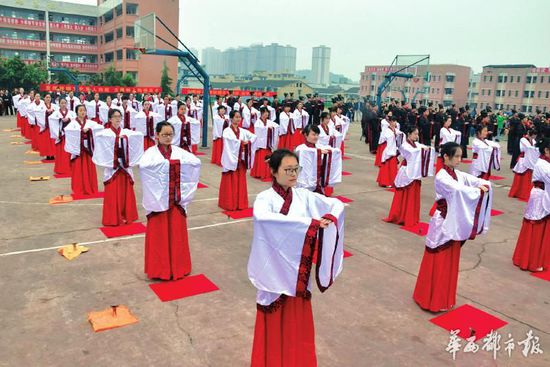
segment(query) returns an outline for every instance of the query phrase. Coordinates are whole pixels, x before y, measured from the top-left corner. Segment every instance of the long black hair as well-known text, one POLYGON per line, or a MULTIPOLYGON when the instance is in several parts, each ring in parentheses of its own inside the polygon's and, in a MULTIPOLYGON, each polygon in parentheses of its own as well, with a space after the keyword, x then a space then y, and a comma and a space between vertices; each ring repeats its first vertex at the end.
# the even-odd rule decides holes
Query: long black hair
POLYGON ((548 137, 544 137, 544 136, 537 139, 536 147, 539 149, 540 154, 544 155, 545 153, 545 149, 550 149, 550 138, 548 137))
POLYGON ((440 155, 442 159, 446 155, 450 158, 452 158, 461 147, 458 143, 454 142, 447 142, 439 147, 440 151, 440 155))

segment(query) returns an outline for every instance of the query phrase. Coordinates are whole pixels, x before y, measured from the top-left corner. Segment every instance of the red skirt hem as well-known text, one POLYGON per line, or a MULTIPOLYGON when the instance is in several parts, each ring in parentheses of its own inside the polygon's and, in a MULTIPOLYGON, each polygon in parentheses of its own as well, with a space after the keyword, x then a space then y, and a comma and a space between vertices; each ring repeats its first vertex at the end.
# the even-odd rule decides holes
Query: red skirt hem
POLYGON ((229 211, 248 209, 248 196, 247 192, 246 169, 243 163, 239 162, 237 169, 234 171, 222 172, 221 182, 220 184, 218 206, 223 209, 229 211))
POLYGON ((413 296, 414 301, 423 309, 433 312, 437 312, 450 309, 456 304, 456 291, 457 287, 460 255, 461 245, 461 241, 450 241, 449 245, 438 251, 429 251, 425 249, 424 255, 421 263, 413 296))
POLYGON ((532 221, 524 218, 513 256, 513 263, 522 270, 537 271, 541 268, 546 269, 550 268, 550 215, 539 221, 532 221))
POLYGON ((271 171, 268 164, 265 160, 267 155, 271 154, 271 150, 259 148, 256 152, 253 166, 250 172, 250 176, 255 178, 262 179, 267 179, 271 178, 271 171))
POLYGON ((221 159, 223 151, 223 138, 219 138, 215 140, 214 139, 212 146, 212 150, 211 163, 221 166, 221 159))
POLYGON ((397 157, 393 156, 381 164, 378 175, 377 179, 378 185, 384 187, 393 186, 396 175, 397 175, 398 167, 397 157))
POLYGON ((379 167, 382 165, 382 161, 381 160, 382 154, 386 147, 387 143, 385 142, 383 143, 378 145, 376 152, 375 161, 375 166, 379 167))
POLYGON ((532 181, 532 176, 533 170, 528 169, 523 173, 515 173, 513 183, 510 189, 508 196, 525 200, 529 200, 531 190, 533 186, 532 181))
POLYGON ((63 136, 62 139, 59 143, 55 144, 56 150, 55 156, 54 171, 57 174, 71 174, 71 159, 70 161, 71 154, 66 152, 64 148, 65 144, 65 139, 63 136))
POLYGON ((81 151, 81 155, 71 160, 71 186, 73 194, 84 195, 90 195, 98 192, 98 187, 96 167, 95 166, 90 155, 84 151, 81 151))
POLYGON ((122 169, 118 169, 108 182, 104 182, 104 192, 103 213, 102 222, 104 226, 117 226, 132 223, 138 219, 138 215, 136 201, 133 186, 133 181, 128 173, 122 169))
POLYGON ((420 180, 415 180, 406 186, 401 188, 396 188, 392 203, 388 217, 384 219, 384 221, 406 226, 407 227, 413 227, 419 223, 420 211, 420 204, 421 182, 420 180))

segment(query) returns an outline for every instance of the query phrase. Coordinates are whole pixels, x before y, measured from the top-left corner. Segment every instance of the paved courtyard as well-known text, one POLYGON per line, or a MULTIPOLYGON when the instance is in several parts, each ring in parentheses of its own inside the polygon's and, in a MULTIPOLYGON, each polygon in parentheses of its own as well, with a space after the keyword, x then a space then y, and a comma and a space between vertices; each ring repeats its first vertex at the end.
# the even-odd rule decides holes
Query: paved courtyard
MULTIPOLYGON (((210 149, 203 149, 201 180, 209 188, 199 189, 188 211, 189 234, 194 274, 204 274, 219 287, 219 291, 162 303, 147 285, 152 284, 143 273, 144 235, 107 240, 101 231, 102 199, 80 201, 54 206, 48 204, 48 199, 61 194, 70 194, 70 179, 52 179, 42 182, 29 182, 29 176, 52 175, 52 164, 26 165, 24 160, 37 160, 38 156, 25 154, 30 145, 10 145, 14 141, 25 141, 14 132, 0 132, 0 366, 248 366, 256 312, 254 288, 248 280, 246 268, 252 234, 251 219, 231 220, 216 206, 221 169, 209 163, 210 149), (86 314, 116 304, 127 305, 140 320, 137 324, 98 333, 93 333, 86 314), (74 242, 86 244, 91 250, 71 262, 58 255, 54 247, 74 242)), ((421 310, 411 299, 424 246, 424 238, 381 220, 388 213, 393 194, 377 186, 373 156, 359 139, 359 123, 353 123, 345 153, 353 159, 344 161, 344 171, 352 172, 334 192, 353 200, 346 209, 345 247, 353 256, 346 258, 343 273, 326 293, 313 291, 318 366, 334 367, 391 366, 550 366, 550 283, 517 269, 511 262, 525 203, 506 196, 512 181, 508 155, 504 154, 500 181, 496 182, 493 208, 504 213, 493 218, 489 234, 467 242, 462 251, 458 287, 457 306, 467 304, 508 322, 499 330, 501 348, 495 361, 492 353, 480 349, 477 353, 458 352, 455 362, 446 350, 450 333, 430 322, 435 315, 421 310), (537 336, 544 354, 524 357, 517 342, 524 339, 529 329, 537 336), (516 344, 511 357, 503 349, 510 333, 516 344)), ((429 222, 428 212, 433 202, 433 179, 426 179, 422 185, 421 221, 429 222)), ((270 185, 248 177, 249 201, 270 185)), ((15 118, 0 117, 0 130, 15 127, 15 118)), ((141 201, 141 182, 136 174, 135 196, 141 201)), ((140 206, 140 220, 145 221, 144 211, 140 206)), ((467 171, 468 163, 460 167, 467 171)))

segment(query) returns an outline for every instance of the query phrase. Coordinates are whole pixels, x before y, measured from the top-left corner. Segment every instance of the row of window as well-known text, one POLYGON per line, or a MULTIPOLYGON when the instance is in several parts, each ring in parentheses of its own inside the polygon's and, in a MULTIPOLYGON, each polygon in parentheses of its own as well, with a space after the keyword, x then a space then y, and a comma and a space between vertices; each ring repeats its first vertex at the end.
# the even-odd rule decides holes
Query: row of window
MULTIPOLYGON (((120 27, 113 31, 104 34, 104 35, 99 37, 102 44, 104 43, 108 43, 114 40, 116 35, 116 39, 120 39, 123 38, 123 27, 120 27)), ((125 36, 128 37, 134 37, 134 26, 125 25, 125 36)))
MULTIPOLYGON (((531 76, 527 75, 525 82, 528 84, 544 83, 545 81, 550 84, 550 75, 545 79, 544 75, 536 76, 538 75, 531 76)), ((512 76, 500 75, 497 79, 497 83, 508 83, 506 82, 515 83, 521 83, 521 76, 512 76)), ((493 76, 489 75, 483 75, 483 82, 493 82, 493 76)))
MULTIPOLYGON (((137 50, 125 49, 126 60, 138 60, 139 58, 139 54, 137 50)), ((102 58, 102 62, 107 63, 115 61, 115 53, 113 52, 107 52, 100 58, 102 58)), ((123 60, 124 50, 117 50, 116 53, 116 60, 121 61, 123 60)))
MULTIPOLYGON (((44 52, 14 50, 0 49, 0 57, 12 58, 18 56, 24 60, 34 60, 38 61, 42 60, 46 60, 46 53, 44 52)), ((52 53, 52 61, 63 62, 69 62, 92 63, 97 63, 97 56, 95 55, 62 54, 56 53, 52 53)))
MULTIPOLYGON (((30 40, 41 41, 45 40, 45 32, 32 31, 20 30, 12 29, 0 28, 0 37, 14 39, 30 40)), ((68 34, 64 34, 50 33, 50 41, 57 42, 66 43, 81 44, 83 45, 96 44, 98 38, 94 36, 72 35, 68 34)))
MULTIPOLYGON (((11 18, 16 18, 30 20, 38 20, 45 21, 45 12, 25 9, 21 9, 6 7, 0 7, 0 16, 11 18)), ((76 15, 60 14, 53 13, 49 12, 49 21, 53 22, 91 26, 96 26, 96 18, 76 15)))
MULTIPOLYGON (((112 10, 109 11, 104 14, 100 19, 101 24, 105 24, 113 20, 116 14, 116 17, 122 16, 123 12, 123 5, 125 4, 120 4, 112 10)), ((138 13, 138 5, 136 4, 129 3, 125 3, 126 9, 126 14, 129 15, 137 15, 138 13)))
MULTIPOLYGON (((511 111, 512 109, 517 110, 517 105, 513 104, 498 104, 480 103, 480 108, 483 109, 489 106, 490 106, 496 110, 498 110, 511 111)), ((539 106, 523 105, 521 106, 520 107, 520 111, 524 113, 530 113, 535 112, 539 110, 545 113, 550 110, 547 106, 539 106)))
MULTIPOLYGON (((513 97, 518 98, 519 96, 519 90, 512 91, 512 90, 505 91, 507 90, 495 90, 495 97, 513 97)), ((550 91, 537 91, 537 98, 550 98, 550 91)), ((535 91, 531 91, 525 90, 523 93, 523 98, 535 98, 535 91)), ((486 96, 491 96, 491 89, 481 89, 481 95, 483 96, 488 95, 486 96)))

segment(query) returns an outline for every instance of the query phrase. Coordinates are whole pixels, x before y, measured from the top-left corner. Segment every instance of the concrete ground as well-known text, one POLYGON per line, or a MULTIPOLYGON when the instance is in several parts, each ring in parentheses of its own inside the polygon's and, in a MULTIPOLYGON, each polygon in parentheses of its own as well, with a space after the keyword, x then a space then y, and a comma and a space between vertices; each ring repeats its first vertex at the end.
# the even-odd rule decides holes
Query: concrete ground
MULTIPOLYGON (((201 181, 210 187, 199 191, 189 209, 188 223, 194 274, 204 274, 219 287, 219 291, 164 303, 150 290, 143 269, 143 236, 106 241, 101 231, 102 200, 89 200, 54 206, 48 205, 48 200, 55 195, 70 194, 70 179, 54 179, 44 182, 28 182, 29 175, 52 175, 52 165, 24 165, 23 160, 37 160, 37 156, 25 154, 29 145, 10 145, 10 141, 24 141, 11 136, 17 132, 0 132, 0 213, 2 225, 0 231, 0 366, 248 366, 256 312, 255 290, 248 280, 246 269, 252 232, 251 220, 233 221, 223 215, 217 205, 220 168, 209 163, 209 149, 203 149, 201 181), (102 309, 114 304, 127 305, 139 319, 138 324, 94 334, 87 320, 87 312, 102 309), (89 243, 90 252, 72 261, 65 260, 50 248, 73 242, 89 243)), ((352 172, 336 190, 336 195, 344 195, 354 200, 347 208, 345 248, 354 255, 346 259, 343 273, 325 294, 313 291, 318 366, 550 366, 550 284, 514 267, 511 260, 526 203, 506 197, 512 176, 508 167, 509 157, 505 154, 500 174, 507 178, 496 183, 494 208, 505 212, 494 218, 489 234, 470 241, 462 248, 457 305, 470 304, 508 322, 501 330, 501 349, 495 362, 491 353, 480 350, 476 354, 459 352, 455 362, 446 350, 450 333, 428 321, 435 315, 421 310, 411 299, 425 239, 381 221, 388 211, 393 195, 375 184, 376 171, 366 145, 359 141, 359 125, 354 123, 345 151, 352 159, 344 162, 345 170, 352 172), (503 351, 510 332, 517 344, 530 329, 539 337, 544 354, 524 357, 518 344, 510 357, 503 351)), ((422 221, 430 221, 427 213, 433 202, 433 180, 426 179, 422 188, 422 221)), ((248 178, 251 205, 255 195, 270 185, 248 178)), ((0 117, 0 130, 15 127, 15 118, 0 117)), ((137 199, 142 200, 139 177, 135 188, 137 199)), ((140 207, 140 219, 146 219, 140 207)))

